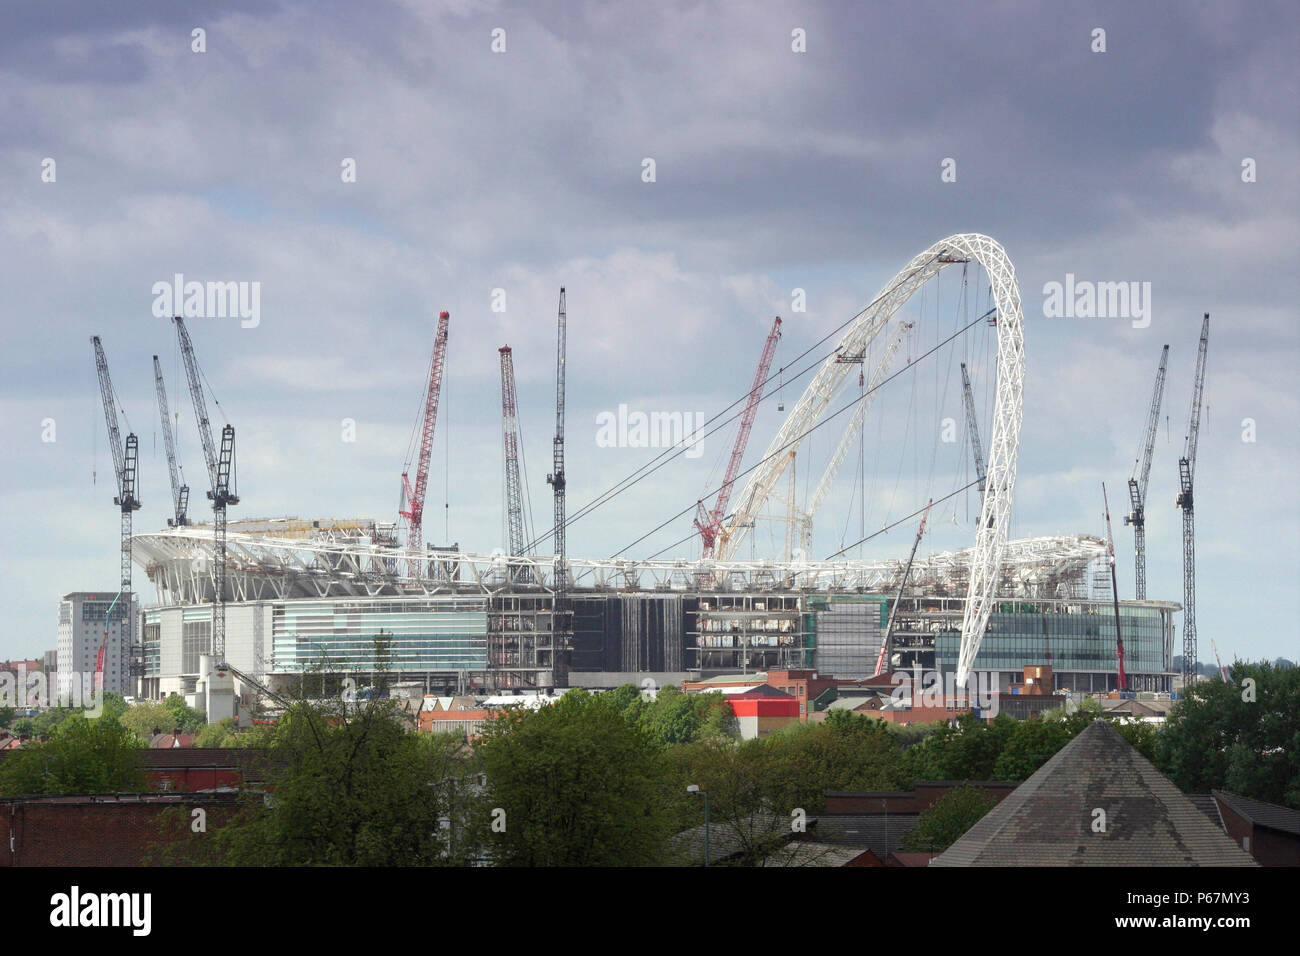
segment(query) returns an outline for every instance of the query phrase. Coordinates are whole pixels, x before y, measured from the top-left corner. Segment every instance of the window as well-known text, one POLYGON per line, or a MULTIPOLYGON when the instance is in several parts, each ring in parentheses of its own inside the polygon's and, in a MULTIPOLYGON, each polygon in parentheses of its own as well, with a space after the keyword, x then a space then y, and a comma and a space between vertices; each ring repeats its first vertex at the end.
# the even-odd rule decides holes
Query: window
POLYGON ((181 673, 186 674, 197 674, 199 669, 199 659, 200 655, 209 653, 211 646, 211 621, 206 621, 183 621, 181 673))

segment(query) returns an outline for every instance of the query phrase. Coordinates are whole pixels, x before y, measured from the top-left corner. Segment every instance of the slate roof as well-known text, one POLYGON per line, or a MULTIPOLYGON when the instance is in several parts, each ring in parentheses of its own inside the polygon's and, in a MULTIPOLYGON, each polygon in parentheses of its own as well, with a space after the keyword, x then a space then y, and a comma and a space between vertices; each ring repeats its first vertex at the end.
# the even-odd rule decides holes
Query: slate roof
POLYGON ((933 862, 932 866, 1249 866, 1257 864, 1148 761, 1131 746, 1105 720, 1095 720, 933 862), (1105 810, 1105 832, 1093 832, 1096 809, 1105 810))
POLYGON ((1300 812, 1289 808, 1240 796, 1223 791, 1213 790, 1212 797, 1223 802, 1240 816, 1255 825, 1295 835, 1300 836, 1300 812))
MULTIPOLYGON (((764 867, 821 867, 834 868, 845 867, 870 850, 865 846, 834 845, 820 842, 793 841, 765 856, 760 864, 764 867)), ((873 865, 880 865, 880 859, 875 859, 873 865)))
POLYGON ((1214 825, 1220 829, 1225 829, 1223 821, 1220 814, 1218 805, 1213 796, 1206 794, 1187 794, 1188 798, 1198 810, 1205 814, 1214 825))
POLYGON ((900 848, 902 837, 917 825, 918 814, 820 814, 817 819, 816 835, 819 842, 848 846, 857 846, 869 848, 881 859, 900 848))
MULTIPOLYGON (((716 864, 741 855, 761 845, 787 842, 794 837, 790 818, 768 813, 757 812, 736 822, 713 820, 708 828, 709 862, 716 864)), ((704 861, 706 827, 702 824, 676 834, 671 841, 671 851, 675 862, 685 865, 700 865, 704 861)), ((805 824, 811 829, 818 826, 818 817, 808 817, 805 824)))

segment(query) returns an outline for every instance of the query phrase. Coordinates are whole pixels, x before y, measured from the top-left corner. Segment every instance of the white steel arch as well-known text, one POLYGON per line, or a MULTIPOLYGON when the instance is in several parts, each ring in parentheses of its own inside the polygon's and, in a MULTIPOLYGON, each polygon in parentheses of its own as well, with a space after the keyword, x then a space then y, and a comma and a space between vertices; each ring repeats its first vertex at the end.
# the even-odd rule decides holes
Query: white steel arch
MULTIPOLYGON (((959 687, 966 683, 988 622, 1001 563, 1006 546, 1023 411, 1024 347, 1020 292, 1012 263, 998 242, 982 234, 958 234, 939 241, 910 261, 853 321, 838 343, 838 353, 859 353, 903 304, 923 285, 947 265, 976 259, 988 274, 997 311, 998 350, 996 396, 985 493, 974 546, 963 620, 957 679, 959 687)), ((851 366, 836 362, 833 352, 821 366, 765 452, 761 465, 753 470, 721 538, 717 556, 724 561, 733 555, 754 515, 763 507, 799 444, 821 417, 851 366)))
POLYGON ((812 547, 812 524, 814 516, 824 502, 847 455, 854 442, 859 439, 859 431, 876 396, 876 390, 888 374, 894 358, 906 335, 915 324, 908 322, 900 322, 884 350, 872 374, 866 395, 860 400, 842 434, 839 444, 830 459, 801 519, 803 548, 810 551, 812 547))

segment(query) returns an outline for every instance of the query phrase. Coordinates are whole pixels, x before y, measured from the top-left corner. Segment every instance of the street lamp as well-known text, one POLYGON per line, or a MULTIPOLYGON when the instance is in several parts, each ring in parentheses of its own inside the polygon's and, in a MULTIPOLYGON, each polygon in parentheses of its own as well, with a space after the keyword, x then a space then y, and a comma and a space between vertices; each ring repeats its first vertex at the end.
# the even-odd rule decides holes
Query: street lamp
POLYGON ((704 867, 710 866, 710 832, 709 809, 709 797, 707 791, 702 790, 698 785, 688 785, 686 789, 687 793, 703 795, 704 801, 705 850, 705 858, 704 867))

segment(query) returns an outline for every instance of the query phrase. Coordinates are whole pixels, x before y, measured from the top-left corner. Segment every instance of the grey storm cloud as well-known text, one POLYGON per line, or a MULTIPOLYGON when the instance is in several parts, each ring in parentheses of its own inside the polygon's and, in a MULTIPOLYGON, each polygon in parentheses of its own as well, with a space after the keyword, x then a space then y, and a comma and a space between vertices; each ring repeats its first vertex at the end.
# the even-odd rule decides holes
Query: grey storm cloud
MULTIPOLYGON (((0 271, 7 348, 0 353, 0 435, 13 455, 5 477, 15 534, 87 586, 114 569, 83 541, 114 541, 88 336, 102 332, 125 409, 145 436, 153 414, 149 356, 159 352, 175 376, 172 330, 150 312, 152 284, 173 277, 261 281, 264 321, 254 330, 203 322, 192 330, 206 371, 240 432, 250 513, 391 513, 402 451, 415 417, 437 308, 453 311, 445 426, 464 455, 447 466, 451 535, 490 548, 499 532, 497 347, 515 346, 527 452, 540 470, 548 452, 556 286, 569 284, 574 496, 577 505, 643 462, 632 450, 600 456, 590 448, 593 415, 623 402, 712 414, 746 385, 773 313, 788 316, 779 364, 849 317, 914 253, 953 231, 985 231, 1006 245, 1021 279, 1029 351, 1020 533, 1096 531, 1092 492, 1101 475, 1129 469, 1159 344, 1172 342, 1167 459, 1179 441, 1199 313, 1214 311, 1210 398, 1221 449, 1205 453, 1204 482, 1235 489, 1230 503, 1203 516, 1206 553, 1234 553, 1240 526, 1296 528, 1296 514, 1267 511, 1296 465, 1297 166, 1297 9, 1293 3, 713 3, 483 2, 66 2, 8 5, 0 16, 0 271), (1045 321, 1041 288, 1065 276, 1152 282, 1156 307, 1150 330, 1045 321), (1258 419, 1264 438, 1248 458, 1233 434, 1241 418, 1258 419), (61 422, 57 448, 33 442, 44 417, 61 422), (788 315, 792 287, 808 289, 809 313, 788 315), (343 417, 359 422, 355 447, 336 440, 343 417), (489 293, 507 288, 509 312, 490 312, 489 293), (57 159, 58 184, 39 181, 43 158, 57 159), (1243 158, 1258 161, 1258 183, 1241 183, 1243 158), (343 158, 356 158, 357 183, 339 181, 343 158), (490 53, 491 30, 506 30, 508 52, 490 53), (190 52, 193 28, 206 29, 207 53, 190 52), (943 159, 956 160, 957 182, 939 182, 943 159), (806 30, 807 54, 790 51, 794 28, 806 30), (1089 49, 1095 27, 1106 29, 1107 52, 1089 49), (641 182, 643 158, 656 160, 656 183, 641 182)), ((573 548, 608 555, 701 493, 718 450, 712 446, 672 494, 639 491, 574 528, 573 548)), ((34 635, 51 632, 49 584, 16 561, 0 593, 34 635)), ((1249 553, 1225 580, 1296 576, 1299 556, 1284 544, 1270 567, 1249 553)), ((1178 593, 1178 558, 1153 551, 1152 584, 1178 593)), ((165 476, 150 451, 146 515, 160 516, 165 476)), ((1153 494, 1173 499, 1168 460, 1152 480, 1153 494)), ((756 449, 779 424, 766 408, 754 432, 756 449)), ((201 474, 196 445, 181 427, 192 479, 201 474)))

